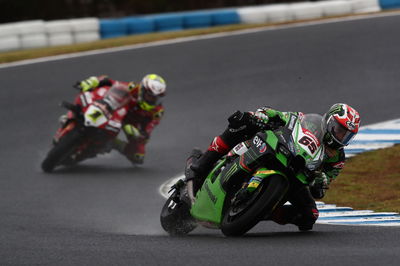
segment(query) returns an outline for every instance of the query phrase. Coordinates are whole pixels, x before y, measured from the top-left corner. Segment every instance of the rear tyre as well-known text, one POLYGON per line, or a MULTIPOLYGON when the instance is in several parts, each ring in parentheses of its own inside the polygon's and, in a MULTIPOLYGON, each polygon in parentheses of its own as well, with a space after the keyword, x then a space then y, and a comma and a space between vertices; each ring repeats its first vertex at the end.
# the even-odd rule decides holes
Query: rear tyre
POLYGON ((52 172, 55 167, 59 165, 75 151, 76 147, 80 144, 80 140, 82 137, 81 133, 78 130, 74 129, 61 138, 58 143, 56 143, 48 153, 41 165, 42 170, 47 173, 52 172))
MULTIPOLYGON (((229 206, 225 212, 221 225, 221 230, 225 236, 240 236, 244 234, 256 225, 262 219, 272 213, 272 212, 279 204, 283 199, 288 189, 289 185, 288 181, 285 176, 277 175, 273 175, 266 178, 252 194, 252 195, 246 202, 242 203, 238 206, 229 202, 229 206)), ((230 197, 225 200, 231 201, 232 197, 230 197)))
POLYGON ((178 203, 176 203, 172 200, 173 196, 171 196, 166 202, 163 207, 161 212, 160 219, 161 225, 164 230, 171 235, 186 235, 197 227, 197 223, 190 213, 190 206, 185 201, 181 201, 178 203))

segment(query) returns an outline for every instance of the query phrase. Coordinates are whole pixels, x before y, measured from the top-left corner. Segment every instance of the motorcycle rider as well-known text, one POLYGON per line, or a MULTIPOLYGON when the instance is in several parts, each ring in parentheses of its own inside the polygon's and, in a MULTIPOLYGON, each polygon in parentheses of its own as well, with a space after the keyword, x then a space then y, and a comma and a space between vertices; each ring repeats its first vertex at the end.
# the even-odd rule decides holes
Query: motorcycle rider
MULTIPOLYGON (((359 128, 360 118, 359 113, 347 104, 340 103, 336 103, 322 116, 314 114, 313 115, 319 117, 323 134, 323 142, 325 150, 325 157, 322 165, 319 170, 313 171, 316 177, 314 182, 309 186, 302 186, 292 195, 288 199, 291 205, 285 205, 275 210, 269 219, 280 224, 285 224, 289 223, 297 225, 301 231, 311 230, 316 220, 318 219, 319 213, 314 199, 320 199, 324 197, 326 189, 328 189, 329 185, 339 174, 344 165, 345 157, 344 148, 354 137, 357 133, 359 128)), ((229 125, 225 131, 220 135, 215 137, 205 153, 196 161, 191 165, 188 180, 193 179, 195 193, 200 188, 209 172, 217 161, 237 144, 251 138, 266 125, 274 125, 272 126, 284 125, 283 117, 289 112, 281 112, 268 107, 259 108, 256 112, 236 112, 228 118, 229 125)), ((249 193, 245 188, 235 197, 241 197, 246 198, 249 193)), ((303 113, 297 112, 300 118, 305 118, 303 113)))
POLYGON ((132 100, 129 106, 129 110, 123 121, 122 129, 125 134, 127 141, 116 138, 113 143, 112 147, 124 155, 128 160, 134 164, 143 164, 145 155, 145 146, 149 139, 152 131, 159 123, 164 113, 164 108, 161 102, 162 97, 166 95, 166 82, 161 76, 154 74, 148 74, 143 77, 140 83, 132 82, 123 82, 114 80, 105 75, 97 77, 93 76, 77 83, 75 87, 84 92, 92 91, 100 87, 107 86, 111 86, 118 82, 128 86, 132 96, 132 100))

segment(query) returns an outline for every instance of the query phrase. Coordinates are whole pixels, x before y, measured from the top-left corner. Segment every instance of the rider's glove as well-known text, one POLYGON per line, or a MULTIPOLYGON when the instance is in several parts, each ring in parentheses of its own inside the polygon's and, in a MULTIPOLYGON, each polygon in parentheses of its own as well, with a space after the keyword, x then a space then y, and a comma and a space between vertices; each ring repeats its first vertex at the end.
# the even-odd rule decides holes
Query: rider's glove
POLYGON ((252 124, 252 117, 251 113, 247 112, 236 111, 235 113, 231 115, 228 119, 229 125, 230 128, 237 129, 248 126, 248 125, 252 124))
POLYGON ((310 186, 310 191, 313 197, 317 199, 322 199, 325 195, 327 189, 329 189, 329 180, 326 174, 322 172, 317 173, 317 176, 310 186))
POLYGON ((283 126, 285 123, 282 112, 275 110, 269 107, 262 107, 257 110, 255 114, 261 117, 265 117, 266 116, 268 118, 266 122, 272 123, 283 126))
POLYGON ((83 92, 86 92, 91 90, 99 86, 100 82, 98 78, 94 76, 91 77, 78 83, 74 86, 79 89, 83 92))
POLYGON ((262 130, 267 129, 268 127, 268 123, 269 119, 268 115, 264 112, 263 113, 263 109, 258 109, 252 116, 252 121, 251 121, 253 125, 262 130))

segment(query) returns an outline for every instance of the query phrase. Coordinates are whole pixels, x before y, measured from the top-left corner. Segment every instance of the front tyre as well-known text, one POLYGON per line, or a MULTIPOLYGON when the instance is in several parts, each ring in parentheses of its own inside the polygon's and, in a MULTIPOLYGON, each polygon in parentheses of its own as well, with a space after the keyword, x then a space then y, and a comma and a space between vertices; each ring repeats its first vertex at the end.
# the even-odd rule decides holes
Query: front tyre
POLYGON ((76 148, 80 143, 81 137, 82 139, 82 134, 76 129, 74 129, 61 138, 58 143, 56 143, 48 153, 41 165, 42 170, 47 173, 51 172, 58 165, 59 165, 74 152, 76 148))
MULTIPOLYGON (((281 175, 273 175, 266 178, 252 194, 250 198, 239 206, 234 203, 228 202, 229 206, 225 212, 221 225, 221 230, 224 235, 229 236, 240 236, 244 234, 256 225, 261 220, 273 212, 273 211, 283 199, 289 187, 289 184, 287 178, 281 175)), ((231 197, 225 200, 231 201, 231 197)))
POLYGON ((172 200, 173 196, 170 196, 164 205, 161 212, 160 219, 161 225, 164 230, 171 235, 186 235, 197 227, 197 223, 190 213, 190 207, 187 202, 183 201, 176 203, 172 200))

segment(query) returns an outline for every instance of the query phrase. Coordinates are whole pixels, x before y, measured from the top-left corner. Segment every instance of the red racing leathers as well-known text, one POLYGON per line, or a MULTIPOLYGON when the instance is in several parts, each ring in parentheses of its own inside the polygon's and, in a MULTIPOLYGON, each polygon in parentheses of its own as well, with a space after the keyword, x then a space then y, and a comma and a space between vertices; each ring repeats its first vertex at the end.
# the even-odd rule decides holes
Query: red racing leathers
POLYGON ((117 82, 127 85, 131 89, 132 99, 131 103, 129 103, 129 110, 124 119, 122 127, 128 141, 127 143, 117 139, 114 148, 126 156, 128 160, 135 164, 139 164, 143 163, 145 152, 145 146, 148 141, 155 126, 159 124, 164 112, 164 108, 161 104, 155 106, 150 110, 145 110, 140 107, 139 92, 139 85, 132 82, 122 82, 111 79, 106 76, 98 76, 99 84, 94 90, 103 86, 111 86, 117 82), (135 133, 131 131, 133 126, 135 133), (136 131, 140 133, 139 135, 136 131))

